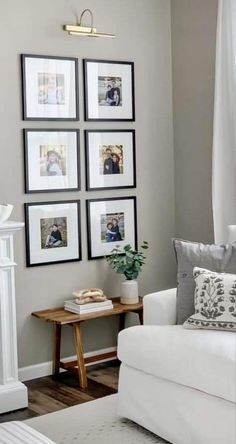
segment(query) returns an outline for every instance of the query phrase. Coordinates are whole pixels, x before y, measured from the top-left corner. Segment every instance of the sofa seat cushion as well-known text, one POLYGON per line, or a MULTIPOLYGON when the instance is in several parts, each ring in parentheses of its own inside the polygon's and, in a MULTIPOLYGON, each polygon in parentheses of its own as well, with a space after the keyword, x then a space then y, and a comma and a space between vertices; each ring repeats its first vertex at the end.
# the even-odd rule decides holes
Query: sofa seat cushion
POLYGON ((236 334, 230 332, 195 330, 187 330, 179 325, 173 326, 138 326, 127 328, 119 333, 118 342, 118 358, 127 365, 152 375, 190 387, 200 390, 206 393, 220 397, 229 401, 236 402, 236 334))

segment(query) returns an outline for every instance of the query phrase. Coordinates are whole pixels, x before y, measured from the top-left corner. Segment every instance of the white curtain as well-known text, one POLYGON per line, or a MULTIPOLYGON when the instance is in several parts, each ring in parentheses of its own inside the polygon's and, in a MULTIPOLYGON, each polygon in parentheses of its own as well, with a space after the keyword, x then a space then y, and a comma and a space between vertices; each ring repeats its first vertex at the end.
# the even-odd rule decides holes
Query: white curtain
POLYGON ((219 0, 218 11, 216 54, 215 104, 214 113, 213 154, 213 211, 215 243, 227 243, 228 237, 228 225, 236 224, 236 0, 219 0))

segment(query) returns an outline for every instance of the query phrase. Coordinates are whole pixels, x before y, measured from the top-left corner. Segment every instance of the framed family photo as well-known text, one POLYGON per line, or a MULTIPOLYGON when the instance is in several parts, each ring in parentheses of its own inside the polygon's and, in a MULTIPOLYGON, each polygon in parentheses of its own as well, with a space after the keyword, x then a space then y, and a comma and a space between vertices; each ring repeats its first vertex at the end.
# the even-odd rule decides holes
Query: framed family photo
POLYGON ((25 192, 28 193, 64 191, 80 190, 80 161, 79 138, 79 130, 67 129, 24 129, 24 148, 25 170, 25 192))
POLYGON ((22 71, 23 105, 23 114, 24 120, 79 120, 78 105, 78 59, 74 58, 37 55, 31 55, 21 54, 22 71))
POLYGON ((83 62, 84 72, 84 80, 85 96, 84 100, 85 106, 85 120, 90 121, 135 121, 135 115, 134 82, 134 63, 132 62, 109 61, 89 59, 85 59, 83 62))
POLYGON ((92 190, 122 188, 132 188, 136 187, 136 168, 135 145, 135 130, 85 130, 85 137, 86 161, 86 189, 90 191, 92 190))
POLYGON ((65 201, 49 202, 31 203, 25 204, 26 238, 26 260, 27 266, 46 265, 65 262, 77 261, 81 260, 81 238, 80 215, 80 201, 65 201))
POLYGON ((113 248, 118 246, 121 248, 126 244, 130 244, 133 248, 137 249, 137 225, 136 202, 136 197, 132 196, 128 197, 92 199, 87 201, 87 225, 88 247, 88 259, 93 259, 104 258, 104 256, 110 255, 113 248))

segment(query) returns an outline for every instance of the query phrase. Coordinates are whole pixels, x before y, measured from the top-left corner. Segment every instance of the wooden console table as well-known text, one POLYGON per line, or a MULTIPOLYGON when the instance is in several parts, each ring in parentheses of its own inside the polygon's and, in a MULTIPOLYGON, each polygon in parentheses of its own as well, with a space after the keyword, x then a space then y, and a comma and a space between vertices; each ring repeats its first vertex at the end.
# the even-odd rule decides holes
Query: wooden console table
POLYGON ((54 343, 53 366, 53 375, 56 377, 59 373, 61 368, 68 370, 75 370, 75 367, 78 375, 81 388, 87 388, 87 377, 85 365, 86 364, 110 358, 117 358, 117 354, 116 351, 85 358, 84 358, 80 324, 83 322, 99 318, 102 318, 110 316, 119 315, 120 319, 119 327, 119 331, 123 329, 125 325, 125 314, 129 312, 138 313, 141 325, 143 322, 143 305, 141 297, 137 304, 131 304, 125 305, 120 303, 117 298, 112 300, 113 304, 113 309, 109 310, 89 313, 88 314, 78 315, 65 310, 61 307, 53 309, 49 309, 41 311, 33 312, 32 315, 46 322, 52 322, 54 326, 54 343), (74 338, 77 357, 77 361, 62 362, 60 357, 61 343, 61 329, 63 325, 68 325, 72 326, 74 333, 74 338))

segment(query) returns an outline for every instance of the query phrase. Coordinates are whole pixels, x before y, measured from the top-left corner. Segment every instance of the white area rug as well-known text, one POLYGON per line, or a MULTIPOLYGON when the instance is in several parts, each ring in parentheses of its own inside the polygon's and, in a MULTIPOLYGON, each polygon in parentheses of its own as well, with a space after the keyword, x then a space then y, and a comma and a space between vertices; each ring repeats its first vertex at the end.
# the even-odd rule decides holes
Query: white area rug
POLYGON ((59 411, 54 413, 48 414, 25 421, 25 423, 45 435, 57 444, 144 444, 153 443, 157 444, 167 443, 165 441, 134 423, 126 419, 118 418, 116 413, 117 399, 117 395, 110 396, 59 411))

